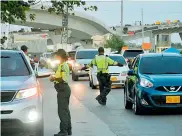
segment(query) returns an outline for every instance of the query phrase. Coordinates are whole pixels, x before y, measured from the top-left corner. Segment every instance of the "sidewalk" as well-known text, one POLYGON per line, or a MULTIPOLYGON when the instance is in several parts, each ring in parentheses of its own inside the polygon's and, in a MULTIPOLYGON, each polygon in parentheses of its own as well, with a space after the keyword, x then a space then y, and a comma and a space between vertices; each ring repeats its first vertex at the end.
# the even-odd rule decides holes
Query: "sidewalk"
POLYGON ((80 101, 75 98, 77 97, 71 96, 71 102, 70 107, 72 119, 73 132, 73 136, 116 136, 109 128, 105 123, 101 121, 98 117, 88 110, 80 101))

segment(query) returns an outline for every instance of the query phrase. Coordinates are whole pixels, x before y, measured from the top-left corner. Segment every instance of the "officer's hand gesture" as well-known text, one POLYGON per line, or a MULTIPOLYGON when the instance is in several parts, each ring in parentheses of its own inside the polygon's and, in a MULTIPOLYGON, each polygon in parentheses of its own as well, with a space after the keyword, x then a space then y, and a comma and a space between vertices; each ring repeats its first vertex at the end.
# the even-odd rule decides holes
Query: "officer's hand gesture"
POLYGON ((55 75, 51 75, 49 78, 49 79, 51 82, 55 81, 55 75))

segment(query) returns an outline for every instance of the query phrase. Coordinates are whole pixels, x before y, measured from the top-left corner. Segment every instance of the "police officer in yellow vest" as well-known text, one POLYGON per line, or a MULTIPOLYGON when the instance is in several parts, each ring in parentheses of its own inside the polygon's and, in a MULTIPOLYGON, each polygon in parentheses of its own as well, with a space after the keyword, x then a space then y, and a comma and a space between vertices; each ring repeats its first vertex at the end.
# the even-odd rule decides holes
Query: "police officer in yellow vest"
POLYGON ((87 67, 93 67, 93 65, 97 66, 97 78, 99 83, 100 95, 97 96, 96 99, 99 103, 99 104, 104 105, 106 105, 107 98, 106 98, 109 93, 111 90, 111 86, 110 75, 108 73, 108 68, 110 65, 123 66, 123 65, 119 63, 114 61, 108 57, 104 55, 104 48, 102 47, 101 46, 98 50, 99 55, 95 57, 87 67))
POLYGON ((54 135, 55 136, 67 136, 72 134, 71 128, 72 130, 71 123, 71 119, 69 107, 69 101, 71 93, 70 86, 69 88, 68 82, 70 73, 69 68, 69 67, 66 61, 67 59, 67 54, 64 49, 59 49, 56 53, 56 59, 60 61, 60 63, 57 69, 55 76, 51 76, 50 79, 50 81, 53 81, 55 85, 54 86, 57 92, 57 97, 58 109, 58 113, 60 120, 60 131, 59 133, 54 135))

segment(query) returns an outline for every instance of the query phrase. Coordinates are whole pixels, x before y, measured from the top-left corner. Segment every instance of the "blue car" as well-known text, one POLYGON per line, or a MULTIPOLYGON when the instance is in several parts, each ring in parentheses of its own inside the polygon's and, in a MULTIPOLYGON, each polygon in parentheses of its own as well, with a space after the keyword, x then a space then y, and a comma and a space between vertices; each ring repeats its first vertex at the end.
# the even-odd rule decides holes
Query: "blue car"
POLYGON ((124 97, 125 109, 134 109, 135 114, 141 114, 145 113, 146 109, 163 109, 161 108, 168 109, 174 108, 177 109, 182 109, 182 55, 173 53, 167 53, 159 54, 155 53, 151 53, 147 54, 144 54, 137 56, 133 62, 132 66, 130 68, 125 84, 124 93, 124 97))

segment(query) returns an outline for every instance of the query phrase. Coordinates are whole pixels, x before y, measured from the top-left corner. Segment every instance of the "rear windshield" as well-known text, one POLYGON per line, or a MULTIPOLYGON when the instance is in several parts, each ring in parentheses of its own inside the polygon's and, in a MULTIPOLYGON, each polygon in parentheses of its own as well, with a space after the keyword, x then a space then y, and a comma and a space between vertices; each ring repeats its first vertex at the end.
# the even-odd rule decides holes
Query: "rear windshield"
POLYGON ((145 52, 142 50, 126 50, 123 55, 125 58, 133 58, 140 54, 143 54, 145 52))
POLYGON ((76 58, 75 57, 75 53, 77 52, 73 51, 72 52, 68 52, 69 57, 72 59, 76 58))
POLYGON ((109 56, 110 59, 111 57, 111 59, 124 65, 126 64, 125 59, 121 56, 109 56))
POLYGON ((21 54, 15 53, 9 53, 1 52, 1 75, 2 77, 11 76, 26 76, 30 75, 29 69, 28 69, 26 64, 25 63, 25 62, 22 57, 21 54))
POLYGON ((97 49, 96 51, 78 51, 76 55, 76 59, 93 59, 98 53, 97 49))
POLYGON ((147 58, 142 58, 141 60, 139 69, 142 74, 182 74, 182 57, 145 57, 147 58))

